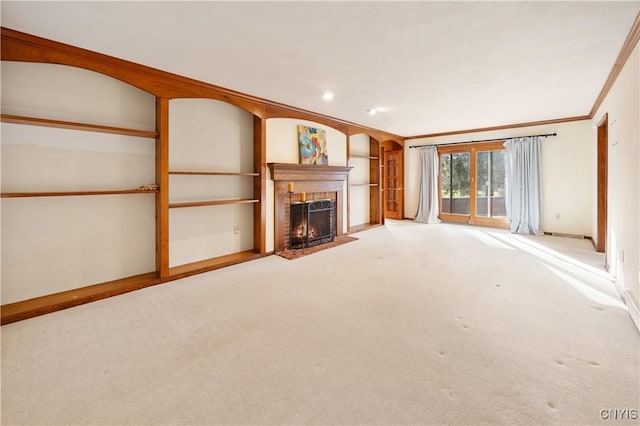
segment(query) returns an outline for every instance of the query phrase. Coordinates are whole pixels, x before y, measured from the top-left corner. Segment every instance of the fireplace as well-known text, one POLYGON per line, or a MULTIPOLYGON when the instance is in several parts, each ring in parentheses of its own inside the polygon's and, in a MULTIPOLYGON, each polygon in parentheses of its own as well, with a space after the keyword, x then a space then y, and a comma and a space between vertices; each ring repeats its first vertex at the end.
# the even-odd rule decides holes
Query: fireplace
POLYGON ((336 234, 336 226, 335 203, 332 199, 321 199, 317 200, 290 203, 290 220, 289 247, 293 249, 309 247, 333 241, 336 234))
POLYGON ((339 236, 344 234, 344 229, 343 215, 346 204, 344 192, 348 175, 351 167, 347 166, 331 166, 305 165, 285 163, 268 163, 274 185, 274 251, 279 252, 291 247, 291 206, 308 201, 330 200, 333 204, 333 236, 339 236), (305 198, 300 197, 304 191, 305 198))

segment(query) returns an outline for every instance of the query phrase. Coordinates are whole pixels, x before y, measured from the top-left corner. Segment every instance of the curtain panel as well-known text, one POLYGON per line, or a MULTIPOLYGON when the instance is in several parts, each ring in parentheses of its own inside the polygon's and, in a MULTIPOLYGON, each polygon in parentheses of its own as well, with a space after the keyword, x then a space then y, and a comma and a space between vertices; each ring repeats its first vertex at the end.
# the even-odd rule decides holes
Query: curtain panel
POLYGON ((541 205, 541 174, 540 170, 541 148, 541 137, 535 136, 509 139, 505 141, 506 195, 506 203, 507 217, 510 222, 511 233, 539 235, 544 234, 540 229, 541 205))
POLYGON ((437 151, 435 146, 420 147, 420 154, 421 170, 418 209, 415 217, 415 221, 423 223, 440 223, 438 216, 439 212, 438 187, 438 183, 439 165, 437 151))

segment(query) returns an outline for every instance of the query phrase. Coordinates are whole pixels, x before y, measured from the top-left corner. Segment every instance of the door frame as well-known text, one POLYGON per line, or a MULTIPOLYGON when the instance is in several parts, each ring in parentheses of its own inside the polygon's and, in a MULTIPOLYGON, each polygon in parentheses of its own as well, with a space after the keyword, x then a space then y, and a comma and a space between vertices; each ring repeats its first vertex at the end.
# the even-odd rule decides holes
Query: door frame
POLYGON ((445 145, 437 147, 438 155, 438 164, 441 164, 441 155, 455 153, 469 153, 470 157, 469 204, 469 215, 458 214, 442 213, 441 208, 442 199, 441 194, 441 183, 440 172, 438 175, 438 198, 440 210, 439 216, 442 221, 464 223, 474 225, 486 226, 504 228, 509 228, 509 222, 507 218, 485 217, 476 215, 477 200, 476 173, 476 155, 478 152, 497 151, 504 150, 504 140, 490 142, 472 143, 461 145, 445 145))
MULTIPOLYGON (((386 164, 386 151, 400 151, 399 157, 400 159, 400 165, 398 171, 398 179, 401 185, 398 189, 398 210, 399 216, 398 220, 404 219, 404 147, 400 144, 394 141, 385 141, 381 143, 381 155, 382 159, 381 163, 382 171, 382 175, 380 189, 382 195, 381 199, 382 203, 382 209, 381 214, 383 218, 387 218, 385 214, 387 198, 386 195, 386 184, 385 180, 386 170, 385 168, 386 164)), ((393 220, 397 218, 389 218, 393 220)))
POLYGON ((606 253, 607 227, 607 209, 608 181, 608 112, 600 121, 597 126, 597 233, 595 247, 597 252, 601 252, 606 253))

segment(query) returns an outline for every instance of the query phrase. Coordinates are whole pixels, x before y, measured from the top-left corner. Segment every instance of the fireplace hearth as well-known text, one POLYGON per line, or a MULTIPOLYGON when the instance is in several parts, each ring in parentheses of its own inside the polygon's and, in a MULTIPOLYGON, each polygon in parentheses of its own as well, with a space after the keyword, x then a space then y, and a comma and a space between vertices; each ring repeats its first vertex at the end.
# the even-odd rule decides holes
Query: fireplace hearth
POLYGON ((293 249, 309 247, 333 241, 336 235, 336 225, 335 202, 330 199, 320 199, 316 200, 304 201, 290 203, 290 218, 289 247, 293 249))

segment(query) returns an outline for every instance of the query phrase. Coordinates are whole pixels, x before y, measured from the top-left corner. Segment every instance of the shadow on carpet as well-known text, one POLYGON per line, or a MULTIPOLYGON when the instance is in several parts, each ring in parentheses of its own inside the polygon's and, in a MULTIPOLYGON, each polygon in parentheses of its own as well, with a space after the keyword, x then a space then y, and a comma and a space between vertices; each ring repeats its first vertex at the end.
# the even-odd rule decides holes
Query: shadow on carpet
POLYGON ((342 235, 334 238, 334 241, 327 243, 307 248, 295 249, 286 249, 283 251, 276 253, 278 255, 288 260, 292 260, 311 254, 347 243, 358 240, 358 238, 347 236, 342 235))

